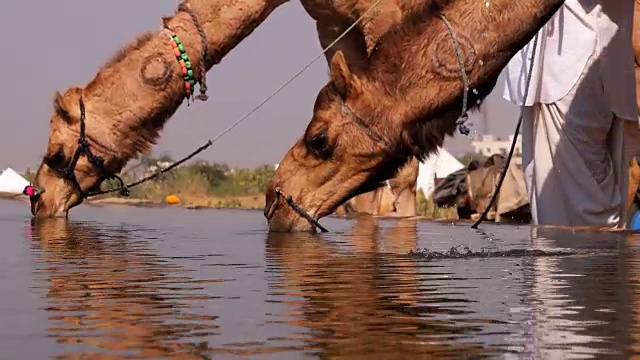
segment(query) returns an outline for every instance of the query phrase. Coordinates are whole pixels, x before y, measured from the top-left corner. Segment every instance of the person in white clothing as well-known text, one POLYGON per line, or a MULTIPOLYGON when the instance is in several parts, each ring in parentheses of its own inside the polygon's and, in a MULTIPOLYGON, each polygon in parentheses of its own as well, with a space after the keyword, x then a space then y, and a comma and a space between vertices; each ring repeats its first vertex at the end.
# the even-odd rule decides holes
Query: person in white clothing
POLYGON ((537 35, 537 46, 533 54, 533 40, 511 59, 506 68, 505 99, 522 106, 530 62, 534 61, 524 112, 522 132, 523 168, 534 225, 550 225, 624 227, 627 220, 626 208, 628 173, 628 159, 624 159, 624 126, 638 128, 632 35, 634 0, 568 0, 537 35))

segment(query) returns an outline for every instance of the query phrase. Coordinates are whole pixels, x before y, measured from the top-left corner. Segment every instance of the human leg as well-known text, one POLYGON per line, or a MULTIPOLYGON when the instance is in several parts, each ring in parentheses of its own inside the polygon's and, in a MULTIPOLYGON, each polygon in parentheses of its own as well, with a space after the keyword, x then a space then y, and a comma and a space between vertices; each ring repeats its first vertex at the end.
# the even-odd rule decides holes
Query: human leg
MULTIPOLYGON (((574 99, 568 98, 552 104, 539 104, 534 110, 532 177, 530 195, 535 213, 536 224, 545 225, 558 225, 617 226, 620 222, 622 194, 618 161, 613 160, 622 158, 622 120, 616 119, 611 112, 590 111, 589 106, 580 106, 574 99)), ((532 217, 534 212, 532 205, 532 217)))

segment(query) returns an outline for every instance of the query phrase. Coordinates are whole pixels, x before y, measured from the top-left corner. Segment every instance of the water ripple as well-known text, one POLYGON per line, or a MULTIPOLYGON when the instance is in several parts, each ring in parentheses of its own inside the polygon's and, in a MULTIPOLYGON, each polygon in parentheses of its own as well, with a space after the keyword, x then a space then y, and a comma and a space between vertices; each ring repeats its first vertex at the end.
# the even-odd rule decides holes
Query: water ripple
POLYGON ((0 205, 0 222, 6 227, 4 248, 0 255, 0 347, 7 358, 190 358, 197 359, 238 358, 281 359, 297 358, 374 359, 435 358, 623 358, 638 353, 640 308, 640 239, 631 235, 488 225, 480 232, 463 226, 396 219, 359 218, 354 221, 326 220, 336 232, 327 234, 271 234, 247 224, 262 224, 261 212, 208 211, 204 212, 146 209, 85 209, 86 221, 26 221, 0 205), (114 220, 117 216, 146 226, 114 220))

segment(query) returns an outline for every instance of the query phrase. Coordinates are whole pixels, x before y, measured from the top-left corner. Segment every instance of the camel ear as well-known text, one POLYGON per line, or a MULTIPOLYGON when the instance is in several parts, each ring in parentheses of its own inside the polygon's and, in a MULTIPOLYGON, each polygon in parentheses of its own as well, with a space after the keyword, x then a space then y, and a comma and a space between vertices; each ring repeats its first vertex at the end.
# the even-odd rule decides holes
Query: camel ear
POLYGON ((66 91, 64 95, 57 91, 56 92, 54 98, 54 107, 56 114, 60 116, 64 120, 70 123, 74 123, 80 120, 80 114, 79 101, 82 91, 83 90, 79 88, 75 87, 66 91))
POLYGON ((344 55, 342 51, 338 50, 335 53, 331 61, 330 68, 330 78, 336 88, 343 98, 360 91, 361 89, 361 84, 359 80, 355 75, 351 73, 344 55))
POLYGON ((635 156, 631 159, 631 163, 630 165, 634 170, 638 170, 640 167, 637 162, 637 158, 635 156))

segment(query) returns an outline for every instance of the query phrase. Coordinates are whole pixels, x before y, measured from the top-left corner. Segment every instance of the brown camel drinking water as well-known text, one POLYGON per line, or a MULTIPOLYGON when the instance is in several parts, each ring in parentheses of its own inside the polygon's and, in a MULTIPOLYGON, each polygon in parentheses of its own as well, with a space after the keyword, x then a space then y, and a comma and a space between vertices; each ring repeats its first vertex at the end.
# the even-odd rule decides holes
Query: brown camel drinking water
MULTIPOLYGON (((337 51, 342 51, 349 66, 355 72, 360 72, 368 63, 368 58, 381 36, 390 30, 393 26, 398 24, 409 14, 418 10, 430 0, 407 0, 398 2, 384 0, 365 16, 360 32, 354 32, 350 33, 324 54, 328 63, 337 51)), ((347 208, 361 214, 369 214, 373 215, 392 214, 398 216, 416 216, 416 188, 419 166, 419 162, 415 158, 400 169, 397 175, 389 180, 388 189, 380 188, 354 197, 349 203, 347 208)), ((346 19, 335 15, 336 9, 338 14, 363 14, 372 6, 376 5, 376 0, 353 0, 333 1, 333 7, 327 7, 327 1, 308 0, 301 3, 312 17, 317 20, 317 29, 321 45, 324 49, 352 23, 357 20, 357 16, 346 19)))
POLYGON ((518 50, 527 44, 564 2, 560 0, 493 0, 489 1, 453 0, 444 5, 440 13, 446 17, 441 19, 431 10, 417 12, 399 26, 382 37, 364 72, 352 72, 341 52, 336 52, 330 65, 330 80, 317 96, 313 117, 301 139, 296 142, 283 158, 267 190, 264 214, 272 231, 314 231, 314 226, 278 194, 290 196, 300 209, 316 219, 326 216, 351 197, 371 190, 387 179, 412 156, 425 157, 443 144, 445 136, 454 134, 463 92, 459 61, 455 54, 451 31, 459 44, 471 89, 469 99, 474 105, 486 97, 493 88, 501 71, 518 50))
MULTIPOLYGON (((196 81, 200 82, 203 73, 217 63, 286 0, 188 0, 175 15, 162 19, 166 30, 143 34, 126 46, 101 67, 93 80, 83 87, 73 87, 54 96, 54 111, 50 121, 50 134, 44 157, 34 181, 36 187, 46 190, 32 199, 31 212, 38 217, 66 216, 69 209, 81 203, 87 195, 98 188, 103 180, 117 173, 132 159, 150 150, 166 122, 184 101, 188 89, 191 94, 196 81), (173 52, 186 53, 187 58, 180 63, 173 52), (83 123, 86 143, 80 144, 83 123), (185 82, 182 71, 189 76, 185 82), (177 35, 179 44, 171 38, 177 35)), ((367 63, 366 59, 377 43, 378 38, 399 21, 409 10, 417 8, 429 0, 383 0, 371 13, 365 13, 376 0, 338 0, 330 1, 302 0, 305 9, 316 20, 321 44, 326 46, 358 18, 364 15, 364 20, 326 55, 330 56, 338 49, 344 52, 353 71, 367 63)), ((201 92, 207 89, 202 85, 201 92)))

